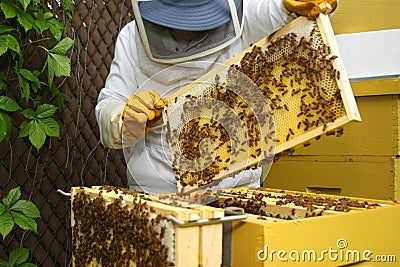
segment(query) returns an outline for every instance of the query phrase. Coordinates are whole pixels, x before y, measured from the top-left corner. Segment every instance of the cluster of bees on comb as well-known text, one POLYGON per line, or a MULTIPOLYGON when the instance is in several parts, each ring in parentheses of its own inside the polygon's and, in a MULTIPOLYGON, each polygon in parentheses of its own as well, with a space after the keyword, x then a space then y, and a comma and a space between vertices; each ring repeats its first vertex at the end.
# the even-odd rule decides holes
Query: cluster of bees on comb
POLYGON ((74 215, 74 222, 72 236, 73 252, 74 266, 173 266, 168 245, 164 244, 168 234, 168 228, 164 222, 168 222, 167 218, 163 215, 159 214, 155 215, 155 211, 143 202, 144 197, 134 192, 125 191, 124 194, 128 194, 133 195, 135 205, 129 207, 123 204, 124 199, 122 194, 116 199, 108 204, 102 196, 102 192, 109 192, 114 189, 116 193, 120 192, 115 188, 109 187, 102 187, 98 196, 91 196, 83 190, 79 191, 72 201, 72 211, 74 215))
MULTIPOLYGON (((300 34, 293 30, 278 37, 262 47, 256 45, 235 64, 229 65, 227 77, 222 83, 219 75, 215 75, 215 81, 198 95, 186 94, 181 119, 186 122, 183 127, 171 129, 167 135, 173 156, 173 167, 176 179, 182 186, 201 186, 218 184, 221 173, 226 172, 232 177, 240 171, 228 172, 234 164, 237 170, 254 167, 249 161, 264 164, 273 161, 276 146, 292 140, 312 130, 319 128, 326 133, 328 125, 345 114, 338 83, 340 72, 335 67, 334 61, 338 57, 332 54, 330 46, 324 43, 322 36, 315 22, 307 22, 313 24, 300 34), (213 106, 212 101, 205 104, 204 99, 212 99, 225 104, 213 106), (234 111, 235 115, 242 124, 235 122, 229 114, 229 109, 234 111), (237 71, 250 79, 237 79, 237 71), (210 139, 215 145, 205 145, 204 139, 210 139), (206 105, 210 116, 202 116, 206 105), (193 98, 204 105, 193 105, 193 98), (243 128, 247 134, 245 138, 239 132, 243 128), (184 119, 190 113, 193 119, 184 119), (261 97, 253 93, 259 90, 261 97), (236 136, 240 136, 239 140, 235 140, 236 136), (242 96, 250 95, 249 99, 242 96), (265 99, 266 105, 262 104, 265 99)), ((282 152, 278 156, 293 153, 293 147, 282 152)))
POLYGON ((267 136, 267 132, 274 131, 274 125, 271 113, 265 112, 268 108, 268 102, 262 103, 258 100, 262 95, 252 81, 234 68, 230 66, 227 71, 225 80, 216 75, 215 80, 197 95, 192 92, 184 96, 185 100, 182 104, 181 121, 184 122, 180 128, 172 128, 167 134, 172 153, 174 171, 177 181, 183 186, 197 187, 215 185, 219 183, 224 172, 228 172, 230 176, 234 176, 244 168, 238 167, 241 163, 246 169, 248 159, 261 160, 273 155, 274 144, 272 135, 267 136), (237 171, 228 168, 236 167, 237 171), (259 95, 255 94, 255 90, 259 95))
POLYGON ((276 141, 278 145, 294 138, 310 130, 320 127, 325 132, 327 125, 345 114, 337 82, 340 78, 340 72, 335 68, 333 63, 337 56, 332 54, 330 47, 323 42, 320 31, 314 25, 308 35, 299 36, 293 32, 287 33, 270 42, 264 52, 261 47, 254 45, 252 51, 245 54, 237 68, 249 77, 258 86, 269 103, 273 114, 277 130, 276 141))
POLYGON ((282 190, 281 192, 247 191, 226 191, 223 197, 221 197, 208 205, 219 208, 234 207, 243 208, 244 212, 249 214, 258 215, 257 219, 264 220, 271 218, 285 220, 293 220, 311 217, 321 216, 341 212, 347 212, 353 209, 371 209, 379 207, 379 204, 370 202, 345 198, 337 198, 314 195, 308 195, 287 193, 282 190))

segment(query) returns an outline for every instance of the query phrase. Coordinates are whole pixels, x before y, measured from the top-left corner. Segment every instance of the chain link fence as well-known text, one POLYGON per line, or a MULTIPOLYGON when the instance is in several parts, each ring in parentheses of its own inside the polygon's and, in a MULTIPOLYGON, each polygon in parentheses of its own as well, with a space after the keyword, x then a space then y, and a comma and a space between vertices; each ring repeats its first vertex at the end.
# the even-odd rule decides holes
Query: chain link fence
MULTIPOLYGON (((30 261, 40 266, 71 266, 72 251, 70 220, 70 199, 57 192, 58 188, 69 193, 72 186, 112 185, 121 187, 126 186, 126 169, 122 151, 105 149, 99 142, 99 132, 95 117, 95 107, 99 91, 104 85, 113 56, 115 42, 119 31, 125 24, 133 19, 130 1, 112 1, 77 0, 75 4, 74 16, 66 25, 66 35, 74 40, 74 46, 71 56, 72 75, 63 82, 60 91, 68 96, 70 100, 57 115, 60 126, 60 138, 50 138, 39 152, 26 139, 18 138, 16 133, 12 134, 10 142, 0 142, 0 196, 4 196, 7 191, 17 186, 21 186, 22 198, 31 200, 37 205, 41 213, 41 218, 37 220, 38 226, 38 235, 15 228, 5 239, 0 241, 0 258, 5 259, 13 249, 22 246, 30 249, 31 256, 30 261)), ((15 115, 16 127, 21 119, 15 115)))

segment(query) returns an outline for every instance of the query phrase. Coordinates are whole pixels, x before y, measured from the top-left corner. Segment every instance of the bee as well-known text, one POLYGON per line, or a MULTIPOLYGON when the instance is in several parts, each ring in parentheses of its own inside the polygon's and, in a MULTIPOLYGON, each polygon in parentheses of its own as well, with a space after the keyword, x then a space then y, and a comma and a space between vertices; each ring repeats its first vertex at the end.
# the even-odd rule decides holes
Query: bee
POLYGON ((284 107, 286 111, 289 111, 288 107, 285 103, 284 106, 284 107))
POLYGON ((337 80, 340 80, 340 71, 338 71, 337 70, 336 75, 337 80))

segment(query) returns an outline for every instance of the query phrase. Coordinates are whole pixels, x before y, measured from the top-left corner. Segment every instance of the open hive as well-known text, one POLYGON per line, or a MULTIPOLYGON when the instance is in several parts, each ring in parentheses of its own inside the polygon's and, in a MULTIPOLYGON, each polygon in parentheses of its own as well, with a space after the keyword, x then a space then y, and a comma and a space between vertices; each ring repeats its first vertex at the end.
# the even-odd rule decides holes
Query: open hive
POLYGON ((398 261, 398 253, 400 233, 397 229, 400 216, 400 206, 397 202, 389 201, 300 192, 265 188, 235 188, 220 194, 219 199, 209 205, 222 208, 231 207, 242 207, 248 216, 245 220, 231 223, 224 237, 230 242, 228 251, 223 250, 230 255, 224 258, 224 266, 285 266, 289 265, 304 266, 347 266, 358 263, 362 266, 379 266, 378 261, 384 261, 388 264, 398 261))
POLYGON ((194 266, 217 266, 221 265, 222 245, 222 224, 185 227, 177 227, 169 217, 173 216, 177 221, 184 223, 205 219, 216 219, 224 216, 223 210, 210 207, 185 208, 166 205, 154 200, 150 196, 111 187, 97 187, 91 188, 77 187, 72 189, 71 195, 72 213, 71 217, 73 249, 73 266, 194 266))
POLYGON ((195 206, 188 208, 166 205, 153 200, 150 196, 111 187, 102 187, 86 188, 72 188, 72 216, 73 266, 221 266, 222 242, 224 245, 223 266, 280 266, 289 264, 288 261, 304 266, 344 266, 364 260, 365 255, 372 260, 374 255, 386 255, 392 262, 396 260, 399 239, 398 222, 400 218, 400 206, 397 202, 318 194, 314 194, 266 188, 237 188, 218 192, 218 199, 208 206, 195 206), (168 216, 172 215, 183 222, 199 222, 206 218, 222 218, 222 208, 239 207, 244 209, 246 217, 239 221, 225 222, 222 236, 222 224, 177 227, 168 216), (274 252, 283 251, 288 253, 279 255, 286 260, 281 262, 274 252), (332 260, 326 250, 334 251, 337 257, 332 260))
POLYGON ((274 154, 283 152, 339 127, 352 120, 361 120, 340 55, 329 19, 326 15, 321 15, 314 21, 300 17, 283 27, 271 36, 260 41, 202 77, 168 97, 167 122, 167 139, 170 145, 176 179, 182 187, 198 187, 217 184, 222 177, 233 176, 241 170, 262 163, 269 163, 274 154))
POLYGON ((296 220, 313 217, 338 214, 356 210, 372 209, 387 205, 372 201, 328 195, 312 194, 307 194, 282 190, 278 190, 263 188, 241 188, 228 190, 221 194, 218 199, 209 205, 220 208, 233 207, 243 208, 244 212, 249 214, 256 215, 258 220, 268 220, 272 222, 277 222, 273 219, 286 220, 296 220))

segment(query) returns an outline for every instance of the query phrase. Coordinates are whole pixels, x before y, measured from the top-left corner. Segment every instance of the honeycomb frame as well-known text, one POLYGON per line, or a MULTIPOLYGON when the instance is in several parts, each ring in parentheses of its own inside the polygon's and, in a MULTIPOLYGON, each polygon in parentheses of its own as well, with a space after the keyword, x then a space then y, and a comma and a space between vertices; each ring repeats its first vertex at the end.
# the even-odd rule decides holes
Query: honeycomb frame
MULTIPOLYGON (((178 116, 170 116, 176 108, 191 99, 201 97, 201 93, 210 89, 210 83, 214 90, 219 88, 215 84, 225 85, 229 82, 225 73, 233 68, 247 75, 259 88, 268 102, 270 110, 266 110, 266 113, 272 112, 273 122, 268 124, 271 131, 267 138, 260 138, 264 140, 274 140, 277 147, 261 145, 262 153, 248 153, 248 158, 239 160, 246 163, 233 166, 221 164, 220 171, 212 174, 205 182, 203 173, 185 180, 188 175, 188 171, 180 172, 180 166, 173 162, 176 179, 180 185, 194 187, 217 182, 224 177, 233 176, 242 170, 261 163, 271 162, 271 153, 280 153, 302 144, 334 129, 338 128, 351 121, 360 121, 361 119, 339 50, 328 15, 321 15, 314 21, 301 16, 283 27, 270 36, 261 40, 190 84, 166 98, 169 103, 165 118, 168 132, 167 139, 170 145, 173 161, 180 152, 177 129, 182 129, 181 125, 176 123, 178 116)), ((232 162, 227 159, 221 160, 219 152, 214 155, 214 162, 218 159, 221 163, 232 162)), ((187 150, 192 150, 198 147, 194 147, 187 150)), ((254 151, 250 145, 250 151, 254 151)))

